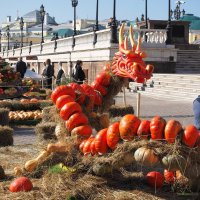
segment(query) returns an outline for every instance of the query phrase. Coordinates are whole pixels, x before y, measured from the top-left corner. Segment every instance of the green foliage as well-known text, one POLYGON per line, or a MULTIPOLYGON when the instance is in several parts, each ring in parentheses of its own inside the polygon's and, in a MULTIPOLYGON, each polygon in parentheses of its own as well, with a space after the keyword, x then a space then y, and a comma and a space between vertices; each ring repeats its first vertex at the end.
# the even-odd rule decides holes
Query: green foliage
POLYGON ((19 119, 21 120, 14 120, 10 121, 10 125, 15 126, 13 125, 17 126, 22 125, 30 126, 34 126, 40 123, 41 121, 41 119, 27 120, 23 120, 19 119))

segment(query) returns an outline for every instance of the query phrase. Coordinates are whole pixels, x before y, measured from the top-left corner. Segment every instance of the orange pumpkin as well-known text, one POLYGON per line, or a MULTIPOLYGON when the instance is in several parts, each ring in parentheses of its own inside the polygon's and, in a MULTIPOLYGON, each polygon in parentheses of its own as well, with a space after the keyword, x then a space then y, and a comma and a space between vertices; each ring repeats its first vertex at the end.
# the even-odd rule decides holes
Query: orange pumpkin
POLYGON ((20 102, 26 104, 24 103, 29 103, 31 101, 28 99, 21 99, 20 102))
POLYGON ((107 86, 110 85, 111 79, 111 75, 108 73, 110 72, 104 71, 99 74, 97 76, 95 81, 101 85, 103 86, 107 86))
POLYGON ((95 93, 94 89, 90 86, 86 84, 81 84, 80 86, 82 87, 86 95, 89 96, 90 99, 94 101, 95 97, 95 93))
POLYGON ((165 129, 166 122, 163 118, 159 116, 156 116, 151 120, 150 125, 151 138, 154 140, 163 139, 164 127, 165 129))
POLYGON ((165 168, 164 173, 165 182, 169 184, 172 183, 173 184, 175 180, 174 172, 173 171, 169 171, 166 169, 165 168))
POLYGON ((119 126, 120 136, 123 140, 127 140, 128 141, 132 140, 137 133, 137 130, 139 126, 141 121, 140 120, 140 119, 136 117, 137 116, 130 114, 128 114, 124 116, 121 120, 119 126))
POLYGON ((87 125, 88 123, 88 118, 82 113, 76 113, 72 115, 66 122, 66 124, 65 124, 68 131, 71 131, 76 127, 83 125, 87 125))
POLYGON ((95 90, 95 96, 94 105, 101 106, 102 104, 102 96, 99 92, 95 90))
POLYGON ((56 106, 59 110, 60 109, 66 104, 70 102, 74 102, 74 100, 71 96, 67 95, 63 95, 59 97, 56 101, 56 106))
POLYGON ((66 104, 61 108, 60 113, 60 117, 64 120, 68 120, 71 115, 75 113, 79 113, 82 112, 82 108, 81 107, 78 103, 74 102, 70 102, 66 104))
POLYGON ((91 142, 90 147, 91 153, 92 155, 96 155, 98 153, 95 147, 95 139, 91 142))
POLYGON ((83 153, 84 155, 91 154, 91 143, 94 139, 93 135, 92 137, 91 137, 88 139, 87 140, 84 144, 83 149, 83 153))
POLYGON ((164 182, 164 178, 162 174, 158 172, 154 171, 153 172, 149 172, 146 176, 146 180, 149 186, 153 187, 154 188, 160 188, 162 187, 164 182))
POLYGON ((142 139, 148 139, 148 137, 150 134, 150 121, 148 120, 145 120, 141 121, 141 122, 137 131, 137 135, 142 139))
POLYGON ((38 103, 40 101, 38 99, 34 98, 30 99, 30 102, 33 103, 38 103))
POLYGON ((26 192, 32 190, 33 186, 32 183, 29 178, 25 177, 20 177, 16 179, 12 182, 11 183, 9 187, 9 190, 12 192, 26 192))
POLYGON ((102 129, 102 130, 98 132, 95 138, 95 147, 96 151, 100 154, 105 154, 107 152, 108 148, 106 139, 107 137, 107 130, 109 129, 105 128, 107 129, 102 129))
POLYGON ((87 140, 88 139, 86 139, 82 141, 79 146, 79 150, 83 153, 83 151, 84 145, 87 140))
POLYGON ((199 132, 197 128, 193 125, 188 125, 187 127, 186 125, 183 135, 182 142, 189 147, 192 147, 190 148, 194 147, 195 144, 199 136, 199 132))
POLYGON ((115 149, 120 139, 119 126, 119 122, 116 122, 114 123, 108 127, 107 134, 107 144, 109 148, 114 149, 115 149))
POLYGON ((180 131, 181 131, 182 127, 180 123, 181 122, 179 122, 175 120, 169 120, 166 125, 165 128, 164 132, 165 136, 165 140, 166 139, 168 143, 174 143, 177 136, 180 131))
POLYGON ((84 91, 82 87, 78 84, 73 82, 74 83, 69 83, 68 86, 70 87, 75 91, 76 95, 76 100, 79 104, 83 104, 84 100, 85 100, 85 96, 86 96, 84 91))
POLYGON ((71 133, 73 136, 74 134, 77 135, 84 137, 90 137, 92 133, 92 127, 89 125, 82 125, 84 126, 79 126, 73 129, 71 133))
POLYGON ((93 82, 91 85, 91 87, 100 92, 102 96, 105 96, 107 93, 107 91, 105 87, 96 82, 93 82))
POLYGON ((76 96, 74 90, 70 87, 65 85, 61 85, 61 86, 56 87, 53 91, 51 95, 51 98, 54 104, 55 104, 57 99, 61 96, 64 95, 68 95, 72 97, 74 100, 76 96))

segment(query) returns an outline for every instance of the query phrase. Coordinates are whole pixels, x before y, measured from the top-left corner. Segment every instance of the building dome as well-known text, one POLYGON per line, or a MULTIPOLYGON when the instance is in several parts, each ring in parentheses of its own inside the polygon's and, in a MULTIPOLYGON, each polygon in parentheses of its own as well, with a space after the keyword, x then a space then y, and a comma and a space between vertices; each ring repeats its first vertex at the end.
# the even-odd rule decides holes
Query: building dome
POLYGON ((181 21, 189 21, 190 23, 190 30, 200 30, 200 17, 195 16, 192 14, 187 14, 180 18, 181 21))

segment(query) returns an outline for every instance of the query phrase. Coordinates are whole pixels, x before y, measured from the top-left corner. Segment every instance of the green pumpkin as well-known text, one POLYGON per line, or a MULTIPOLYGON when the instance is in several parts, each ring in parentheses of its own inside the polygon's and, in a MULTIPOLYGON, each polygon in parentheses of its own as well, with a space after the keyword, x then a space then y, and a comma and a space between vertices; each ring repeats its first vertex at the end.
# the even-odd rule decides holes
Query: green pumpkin
POLYGON ((184 173, 187 161, 186 160, 183 156, 179 155, 168 155, 164 157, 163 156, 162 163, 165 168, 166 169, 170 171, 174 171, 179 170, 182 172, 180 173, 184 173))

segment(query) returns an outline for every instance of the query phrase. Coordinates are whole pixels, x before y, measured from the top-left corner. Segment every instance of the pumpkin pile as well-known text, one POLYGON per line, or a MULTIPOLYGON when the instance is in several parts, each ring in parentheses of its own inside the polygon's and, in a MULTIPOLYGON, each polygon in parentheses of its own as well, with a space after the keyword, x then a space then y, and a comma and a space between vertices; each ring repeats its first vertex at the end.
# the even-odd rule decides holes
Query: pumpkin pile
POLYGON ((36 111, 11 111, 9 113, 9 120, 13 121, 20 120, 30 120, 41 119, 42 117, 42 112, 40 110, 36 110, 36 111))

